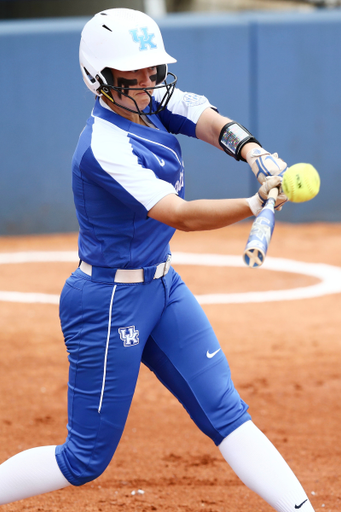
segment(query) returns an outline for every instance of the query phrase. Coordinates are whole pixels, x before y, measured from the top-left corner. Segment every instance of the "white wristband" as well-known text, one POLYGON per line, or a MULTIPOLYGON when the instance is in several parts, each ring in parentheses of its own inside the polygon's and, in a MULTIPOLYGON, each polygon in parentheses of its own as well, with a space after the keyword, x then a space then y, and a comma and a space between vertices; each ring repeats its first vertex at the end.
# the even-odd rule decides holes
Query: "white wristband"
POLYGON ((246 202, 247 201, 251 211, 254 216, 256 216, 259 214, 263 207, 263 205, 258 193, 255 194, 255 195, 249 198, 246 198, 246 202))

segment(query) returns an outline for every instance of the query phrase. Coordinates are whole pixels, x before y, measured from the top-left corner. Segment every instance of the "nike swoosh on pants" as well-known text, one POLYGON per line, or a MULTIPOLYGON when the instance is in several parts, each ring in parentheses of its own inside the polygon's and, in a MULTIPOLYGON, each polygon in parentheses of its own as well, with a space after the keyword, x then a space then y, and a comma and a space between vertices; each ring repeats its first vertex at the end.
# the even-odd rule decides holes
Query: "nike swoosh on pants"
POLYGON ((207 358, 213 358, 221 349, 220 347, 219 349, 212 353, 211 354, 208 350, 206 354, 207 358))

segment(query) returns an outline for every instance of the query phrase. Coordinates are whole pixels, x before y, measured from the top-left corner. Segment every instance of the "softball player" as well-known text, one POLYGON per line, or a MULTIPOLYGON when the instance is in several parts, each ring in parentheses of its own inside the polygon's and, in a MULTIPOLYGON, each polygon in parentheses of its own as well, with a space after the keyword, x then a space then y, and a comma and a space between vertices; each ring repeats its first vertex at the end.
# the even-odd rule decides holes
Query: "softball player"
MULTIPOLYGON (((280 512, 292 512, 300 507, 305 512, 313 509, 300 483, 275 448, 251 421, 247 404, 241 399, 232 382, 228 363, 205 314, 185 284, 171 266, 170 239, 176 229, 190 231, 220 228, 259 212, 270 188, 280 185, 286 163, 264 150, 250 132, 238 123, 220 115, 205 97, 176 90, 176 77, 168 71, 167 65, 176 61, 165 50, 159 26, 144 13, 128 9, 109 9, 94 16, 84 27, 80 47, 80 64, 85 84, 97 96, 94 108, 80 137, 73 159, 73 190, 79 225, 79 267, 66 282, 60 299, 60 318, 70 363, 68 390, 68 435, 63 445, 36 448, 19 453, 0 466, 0 504, 6 503, 72 485, 79 486, 98 477, 110 463, 122 434, 134 392, 141 360, 177 398, 197 425, 219 448, 223 456, 244 483, 280 512), (262 186, 253 198, 237 199, 184 201, 184 169, 180 146, 174 134, 179 133, 201 139, 221 149, 238 160, 247 160, 262 186)), ((287 198, 281 194, 276 204, 279 209, 287 198)))

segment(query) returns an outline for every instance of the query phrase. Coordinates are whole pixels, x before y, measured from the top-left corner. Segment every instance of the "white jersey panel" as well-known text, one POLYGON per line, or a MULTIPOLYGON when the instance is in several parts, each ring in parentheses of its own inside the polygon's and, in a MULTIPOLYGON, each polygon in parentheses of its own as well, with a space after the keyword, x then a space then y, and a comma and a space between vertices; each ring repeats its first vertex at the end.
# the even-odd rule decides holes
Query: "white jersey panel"
MULTIPOLYGON (((184 92, 178 89, 175 89, 169 102, 166 107, 172 114, 176 114, 181 116, 196 124, 202 112, 208 108, 216 109, 208 100, 205 96, 199 95, 192 93, 184 92)), ((155 89, 153 95, 156 101, 160 102, 163 95, 162 89, 155 89)))
POLYGON ((158 178, 152 170, 141 165, 138 158, 133 152, 133 147, 130 141, 129 134, 125 131, 103 119, 95 117, 92 136, 91 145, 94 156, 104 171, 106 172, 115 180, 131 195, 149 211, 158 201, 167 195, 177 193, 172 184, 158 178))

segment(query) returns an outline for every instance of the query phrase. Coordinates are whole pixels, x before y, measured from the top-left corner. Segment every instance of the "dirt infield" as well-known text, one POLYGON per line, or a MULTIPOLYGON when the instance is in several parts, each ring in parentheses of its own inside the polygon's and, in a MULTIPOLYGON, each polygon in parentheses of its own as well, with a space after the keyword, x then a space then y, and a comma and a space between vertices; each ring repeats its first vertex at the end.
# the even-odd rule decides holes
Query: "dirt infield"
MULTIPOLYGON (((319 297, 262 302, 202 304, 214 327, 231 367, 233 380, 242 397, 249 405, 253 420, 268 436, 284 456, 301 481, 316 510, 325 512, 341 510, 341 350, 340 329, 341 293, 328 293, 319 297)), ((71 488, 3 506, 3 511, 62 511, 72 512, 117 511, 140 512, 159 511, 204 512, 266 512, 272 509, 242 484, 223 460, 218 449, 193 424, 181 406, 147 369, 142 366, 136 393, 121 443, 108 469, 99 479, 80 488, 71 488)), ((36 446, 63 443, 66 434, 67 359, 59 324, 58 306, 54 304, 9 302, 2 300, 0 320, 0 458, 1 462, 19 451, 36 446)), ((313 286, 320 281, 316 276, 277 270, 173 264, 195 294, 238 294, 251 291, 287 290, 313 286)), ((310 263, 323 263, 341 268, 341 224, 292 225, 277 223, 268 256, 310 263)), ((0 264, 0 290, 58 295, 67 277, 77 264, 76 256, 74 262, 55 262, 0 264)), ((207 253, 242 256, 251 223, 243 223, 226 229, 204 233, 177 233, 172 242, 173 252, 207 253)), ((76 251, 77 234, 0 238, 0 253, 36 251, 76 251)))

